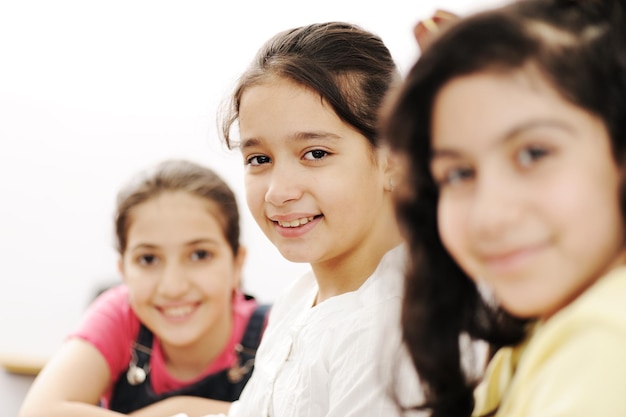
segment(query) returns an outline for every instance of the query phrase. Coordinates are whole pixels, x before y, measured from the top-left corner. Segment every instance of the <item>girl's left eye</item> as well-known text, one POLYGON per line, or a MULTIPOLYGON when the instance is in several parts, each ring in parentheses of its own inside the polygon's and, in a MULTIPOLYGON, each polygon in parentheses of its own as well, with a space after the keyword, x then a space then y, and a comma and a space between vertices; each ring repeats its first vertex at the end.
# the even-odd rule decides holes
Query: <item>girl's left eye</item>
POLYGON ((328 155, 329 155, 329 152, 319 149, 314 149, 316 150, 309 151, 305 153, 304 158, 304 159, 309 160, 318 160, 322 159, 328 155))
POLYGON ((211 253, 209 251, 203 250, 195 250, 191 255, 191 259, 195 261, 208 259, 211 257, 211 253))
POLYGON ((258 155, 247 158, 244 162, 245 165, 258 166, 266 164, 271 162, 270 158, 264 155, 258 155))
POLYGON ((157 262, 157 258, 155 255, 151 254, 142 254, 144 255, 140 255, 137 259, 137 263, 143 266, 146 266, 153 265, 157 262))
POLYGON ((529 166, 548 155, 549 151, 543 147, 535 146, 529 146, 523 149, 522 149, 516 154, 516 158, 520 165, 524 167, 528 167, 529 166))

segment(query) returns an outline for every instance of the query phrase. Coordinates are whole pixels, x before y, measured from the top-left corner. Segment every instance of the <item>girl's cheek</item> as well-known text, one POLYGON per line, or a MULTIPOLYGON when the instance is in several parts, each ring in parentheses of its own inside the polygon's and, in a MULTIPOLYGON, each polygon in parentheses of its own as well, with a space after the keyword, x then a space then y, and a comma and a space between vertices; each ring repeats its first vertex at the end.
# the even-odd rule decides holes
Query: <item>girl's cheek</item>
POLYGON ((450 212, 447 208, 446 200, 440 197, 438 204, 437 213, 438 229, 440 237, 444 246, 449 250, 449 240, 448 231, 450 228, 451 219, 450 218, 450 212))
POLYGON ((459 262, 459 248, 463 245, 461 244, 465 237, 465 232, 466 228, 463 221, 463 207, 459 204, 455 204, 444 197, 440 199, 438 207, 438 229, 441 241, 445 249, 459 262))

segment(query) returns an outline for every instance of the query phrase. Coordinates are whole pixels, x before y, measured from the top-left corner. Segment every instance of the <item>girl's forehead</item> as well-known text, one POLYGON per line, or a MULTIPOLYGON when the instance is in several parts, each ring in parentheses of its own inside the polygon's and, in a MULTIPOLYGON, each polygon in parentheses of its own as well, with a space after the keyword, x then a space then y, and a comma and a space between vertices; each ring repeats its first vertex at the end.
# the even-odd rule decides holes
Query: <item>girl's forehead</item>
POLYGON ((488 135, 505 135, 507 130, 514 129, 516 125, 522 125, 536 119, 569 119, 573 117, 572 110, 583 111, 578 107, 564 99, 554 86, 535 68, 524 67, 516 70, 501 71, 489 70, 456 77, 444 84, 435 97, 432 106, 431 129, 431 140, 433 144, 442 143, 450 140, 468 142, 473 138, 488 135))
POLYGON ((177 213, 192 212, 201 215, 206 215, 219 220, 223 217, 221 205, 213 199, 206 196, 203 196, 188 190, 166 190, 154 195, 133 207, 130 212, 130 223, 142 216, 157 216, 165 211, 170 212, 175 209, 177 213))
POLYGON ((259 84, 249 87, 242 95, 239 112, 239 130, 242 146, 245 147, 246 141, 252 139, 260 139, 264 136, 298 136, 300 132, 333 131, 347 129, 346 123, 338 116, 334 110, 319 94, 288 80, 281 80, 276 82, 259 84))
POLYGON ((226 217, 220 204, 208 198, 200 196, 188 191, 165 191, 135 206, 129 213, 127 226, 128 240, 132 240, 137 237, 158 233, 157 229, 170 227, 174 231, 191 230, 195 229, 199 231, 208 227, 213 229, 217 228, 223 233, 226 229, 226 217))
POLYGON ((251 89, 255 87, 268 87, 284 86, 296 89, 304 89, 312 91, 312 89, 286 76, 281 75, 274 72, 268 72, 247 83, 242 90, 242 94, 251 89))

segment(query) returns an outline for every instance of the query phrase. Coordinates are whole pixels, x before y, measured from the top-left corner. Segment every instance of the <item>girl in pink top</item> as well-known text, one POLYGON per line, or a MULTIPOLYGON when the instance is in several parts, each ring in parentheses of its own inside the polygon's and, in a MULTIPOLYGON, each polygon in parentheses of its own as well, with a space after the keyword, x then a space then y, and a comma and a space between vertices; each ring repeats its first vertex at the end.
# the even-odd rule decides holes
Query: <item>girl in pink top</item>
POLYGON ((92 303, 81 324, 37 377, 22 406, 20 417, 45 416, 111 416, 131 413, 138 416, 168 416, 184 410, 190 417, 205 414, 223 402, 237 399, 251 373, 254 356, 264 325, 267 306, 259 306, 254 299, 240 292, 240 278, 246 250, 239 245, 239 214, 234 194, 224 181, 211 170, 188 161, 171 160, 159 164, 154 170, 143 172, 119 193, 115 223, 122 285, 109 289, 92 303))

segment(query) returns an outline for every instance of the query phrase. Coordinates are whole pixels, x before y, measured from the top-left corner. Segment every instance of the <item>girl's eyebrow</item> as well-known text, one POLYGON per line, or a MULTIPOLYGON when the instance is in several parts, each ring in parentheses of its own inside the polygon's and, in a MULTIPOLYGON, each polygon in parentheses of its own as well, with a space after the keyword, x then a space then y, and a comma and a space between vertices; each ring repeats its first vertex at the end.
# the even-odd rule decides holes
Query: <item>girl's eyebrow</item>
POLYGON ((514 127, 501 136, 498 142, 506 142, 513 139, 526 131, 535 129, 540 128, 551 128, 561 130, 568 132, 573 133, 572 126, 562 121, 557 120, 553 119, 536 119, 519 125, 514 127))
POLYGON ((340 136, 331 132, 323 131, 306 131, 304 132, 296 132, 293 136, 292 134, 293 139, 301 140, 318 139, 323 139, 334 140, 342 138, 340 136))
POLYGON ((134 251, 139 249, 143 249, 143 250, 147 249, 149 250, 153 250, 158 248, 158 245, 152 245, 154 244, 140 242, 133 246, 128 248, 130 251, 134 251))
POLYGON ((461 152, 453 149, 447 148, 438 149, 434 147, 431 151, 430 159, 431 161, 438 158, 458 158, 461 156, 461 152))
MULTIPOLYGON (((536 119, 513 127, 500 136, 494 144, 493 146, 498 146, 511 141, 526 131, 541 128, 551 128, 573 133, 572 127, 568 124, 564 122, 552 119, 536 119)), ((457 158, 461 156, 462 152, 455 149, 447 148, 445 146, 439 149, 433 147, 431 153, 431 160, 435 158, 457 158)))
MULTIPOLYGON (((184 243, 185 246, 191 246, 203 244, 209 244, 218 245, 219 243, 218 239, 208 238, 199 238, 184 243)), ((144 249, 153 250, 158 249, 159 245, 149 243, 141 242, 129 248, 130 251, 134 251, 139 249, 146 250, 144 249)))
POLYGON ((201 239, 196 239, 185 243, 186 246, 191 246, 203 244, 207 244, 218 245, 219 241, 215 239, 211 238, 199 238, 201 239))
POLYGON ((249 138, 241 141, 239 148, 242 149, 258 146, 260 144, 260 140, 256 138, 249 138))
MULTIPOLYGON (((314 140, 336 140, 341 139, 341 136, 331 132, 325 131, 301 131, 290 134, 288 138, 299 141, 314 140)), ((261 140, 257 138, 253 137, 251 138, 243 139, 241 142, 240 148, 243 149, 261 145, 261 140)))

